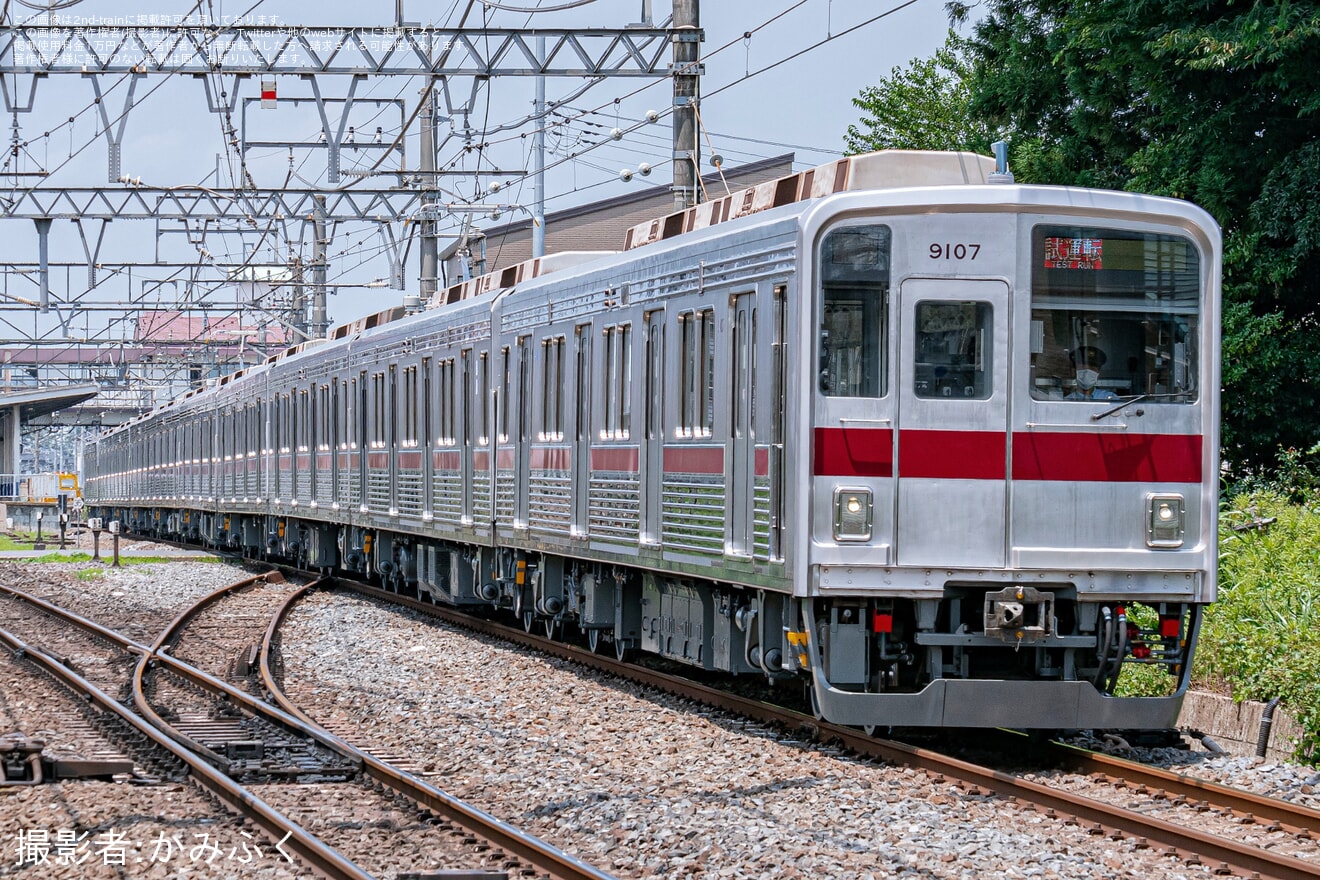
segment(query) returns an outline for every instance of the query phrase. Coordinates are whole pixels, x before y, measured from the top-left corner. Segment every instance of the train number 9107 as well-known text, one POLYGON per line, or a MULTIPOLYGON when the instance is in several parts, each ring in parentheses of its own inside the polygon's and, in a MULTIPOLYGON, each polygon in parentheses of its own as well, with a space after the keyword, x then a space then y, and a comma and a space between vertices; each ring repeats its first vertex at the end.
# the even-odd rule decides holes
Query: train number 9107
POLYGON ((946 259, 963 260, 976 260, 981 249, 981 243, 931 243, 929 247, 929 257, 934 260, 946 259))

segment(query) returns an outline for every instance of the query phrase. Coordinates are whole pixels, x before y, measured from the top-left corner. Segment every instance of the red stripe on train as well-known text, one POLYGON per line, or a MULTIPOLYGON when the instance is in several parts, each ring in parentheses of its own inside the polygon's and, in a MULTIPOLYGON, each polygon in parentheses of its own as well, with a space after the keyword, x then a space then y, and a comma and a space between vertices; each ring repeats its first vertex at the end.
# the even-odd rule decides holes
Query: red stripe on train
POLYGON ((616 447, 594 448, 590 451, 590 466, 593 471, 602 471, 635 473, 639 472, 639 447, 632 447, 616 447))
POLYGON ((549 470, 566 471, 570 469, 570 449, 566 447, 533 447, 530 451, 530 468, 538 470, 549 470))
POLYGON ((665 447, 663 454, 663 468, 666 473, 710 474, 724 474, 724 447, 719 447, 665 447))
POLYGON ((961 431, 901 430, 899 438, 899 477, 922 478, 1000 480, 1005 479, 1005 460, 1006 438, 1004 434, 992 432, 961 431))
POLYGON ((423 462, 423 453, 419 450, 400 450, 397 454, 398 467, 411 470, 421 470, 423 462))
POLYGON ((474 451, 472 457, 474 470, 484 472, 490 471, 490 453, 487 451, 474 451))
POLYGON ((1016 433, 1013 438, 1013 478, 1021 480, 1198 483, 1203 479, 1202 454, 1202 437, 1195 435, 1099 434, 1051 432, 1016 433))
POLYGON ((433 451, 432 455, 433 459, 433 468, 437 470, 445 470, 456 471, 460 468, 461 462, 461 453, 458 451, 433 451))
MULTIPOLYGON (((1201 436, 1195 435, 1128 435, 1075 432, 1023 432, 1013 434, 1013 479, 1067 482, 1171 482, 1198 483, 1203 479, 1201 436)), ((1005 435, 993 432, 905 430, 900 432, 898 476, 912 478, 1001 480, 1005 478, 1005 435)), ((821 476, 866 477, 893 477, 895 471, 892 465, 892 432, 887 429, 821 428, 815 429, 813 474, 821 476)))
POLYGON ((893 433, 891 429, 834 428, 817 427, 814 433, 813 464, 813 474, 823 476, 868 477, 893 477, 893 433))

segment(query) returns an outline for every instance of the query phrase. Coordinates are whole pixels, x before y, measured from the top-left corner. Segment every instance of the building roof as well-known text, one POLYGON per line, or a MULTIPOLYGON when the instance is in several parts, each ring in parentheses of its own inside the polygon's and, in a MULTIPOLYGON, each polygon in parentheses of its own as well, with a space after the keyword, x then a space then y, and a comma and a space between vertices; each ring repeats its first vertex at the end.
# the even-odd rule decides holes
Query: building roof
POLYGON ((0 392, 0 408, 19 407, 20 423, 69 407, 82 403, 96 396, 100 386, 92 385, 64 386, 5 392, 0 392))
POLYGON ((168 310, 143 310, 138 313, 135 341, 143 343, 235 343, 246 334, 253 343, 260 345, 290 344, 292 338, 288 330, 280 326, 256 327, 243 325, 239 316, 231 315, 219 318, 168 310))
MULTIPOLYGON (((668 184, 653 185, 642 183, 636 190, 614 197, 549 213, 545 217, 546 253, 622 250, 627 230, 638 223, 666 215, 673 210, 673 194, 668 184)), ((479 231, 471 241, 485 239, 485 272, 498 271, 531 258, 532 219, 525 218, 479 231)), ((736 190, 791 173, 795 154, 787 154, 730 168, 703 176, 703 186, 713 199, 723 195, 726 187, 736 190)), ((452 263, 463 241, 454 241, 440 255, 450 273, 447 284, 463 280, 452 263)), ((641 177, 634 177, 634 183, 641 183, 641 177)))

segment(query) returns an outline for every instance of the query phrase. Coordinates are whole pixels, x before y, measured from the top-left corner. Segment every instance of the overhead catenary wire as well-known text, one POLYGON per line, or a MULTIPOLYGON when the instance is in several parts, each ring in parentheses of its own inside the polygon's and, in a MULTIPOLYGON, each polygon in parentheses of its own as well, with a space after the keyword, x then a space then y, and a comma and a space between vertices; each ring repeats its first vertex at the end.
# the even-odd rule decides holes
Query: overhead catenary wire
MULTIPOLYGON (((485 92, 486 100, 486 105, 484 109, 484 122, 476 143, 466 145, 466 149, 462 148, 460 153, 453 157, 453 161, 449 163, 449 167, 453 168, 475 159, 475 167, 473 173, 473 198, 478 200, 481 196, 480 177, 485 174, 496 165, 495 159, 496 155, 492 148, 499 143, 506 142, 512 138, 499 139, 490 136, 505 126, 490 128, 490 117, 493 108, 489 99, 489 88, 485 92)), ((560 161, 550 164, 551 168, 562 164, 566 161, 580 162, 584 167, 610 174, 611 177, 615 176, 610 170, 588 160, 589 153, 607 146, 607 141, 602 140, 598 143, 592 143, 586 139, 590 135, 584 135, 584 139, 576 144, 565 143, 564 147, 567 151, 560 161)), ((793 54, 772 64, 753 72, 750 72, 743 77, 708 93, 706 97, 710 97, 763 72, 785 63, 828 41, 825 40, 793 54)), ((378 253, 383 248, 368 248, 366 243, 351 237, 347 242, 347 251, 363 255, 370 253, 378 253)), ((420 102, 417 109, 397 133, 396 143, 400 142, 402 138, 406 136, 412 122, 414 122, 421 107, 420 102)), ((575 185, 571 193, 578 193, 592 189, 598 186, 603 185, 612 181, 602 181, 598 183, 590 183, 579 186, 575 185)), ((769 20, 772 21, 803 5, 807 0, 792 4, 769 20)), ((584 93, 599 83, 575 84, 575 90, 580 94, 584 93)), ((98 126, 96 135, 83 149, 95 143, 101 137, 103 130, 98 126)), ((545 12, 554 11, 553 8, 539 7, 535 10, 529 10, 527 14, 533 14, 537 12, 545 12)), ((562 201, 567 195, 551 196, 551 201, 562 201)), ((709 144, 712 133, 705 129, 703 124, 702 128, 709 144)), ((873 21, 897 10, 895 9, 875 17, 869 20, 873 21)), ((833 34, 829 39, 835 39, 850 31, 844 31, 838 34, 833 34)), ((520 176, 516 186, 521 187, 526 177, 520 176)), ((733 45, 742 39, 741 35, 728 45, 733 45)), ((656 162, 653 167, 661 167, 665 162, 656 162)), ((664 80, 659 80, 645 87, 657 85, 664 80)), ((423 100, 429 100, 434 92, 430 92, 423 100)), ((612 103, 616 105, 614 100, 600 106, 605 107, 612 103)), ((300 167, 307 163, 308 159, 304 157, 300 167)), ((647 123, 639 123, 633 128, 639 128, 647 123)), ((525 138, 526 132, 522 132, 517 136, 525 138)), ((468 11, 472 8, 473 3, 467 3, 468 11)), ((748 142, 755 142, 755 139, 744 139, 748 142)), ((427 86, 432 86, 434 81, 429 81, 427 86)), ((564 99, 560 100, 560 106, 564 105, 564 99)), ((260 242, 254 250, 260 250, 260 242)), ((475 111, 477 107, 473 106, 469 110, 475 111)), ((59 167, 63 168, 65 163, 61 163, 59 167)), ((858 26, 864 26, 869 21, 858 26)), ((635 94, 639 89, 629 94, 635 94)), ((457 3, 451 10, 457 7, 457 3)), ((649 135, 642 135, 649 138, 649 135)), ((468 188, 464 185, 463 189, 468 188)), ((599 112, 599 110, 590 112, 599 112)), ((469 13, 465 12, 465 16, 469 13)))

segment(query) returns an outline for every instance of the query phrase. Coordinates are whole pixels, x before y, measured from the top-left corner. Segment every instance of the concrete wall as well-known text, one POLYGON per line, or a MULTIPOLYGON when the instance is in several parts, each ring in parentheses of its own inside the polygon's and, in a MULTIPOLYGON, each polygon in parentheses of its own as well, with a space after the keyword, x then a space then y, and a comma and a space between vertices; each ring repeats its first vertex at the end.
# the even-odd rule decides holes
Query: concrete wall
MULTIPOLYGON (((1252 701, 1237 703, 1230 698, 1202 692, 1188 692, 1178 723, 1180 727, 1198 730, 1206 734, 1227 751, 1235 755, 1255 756, 1262 715, 1266 704, 1252 701)), ((1266 757, 1271 760, 1292 760, 1295 748, 1302 734, 1302 727, 1280 707, 1275 711, 1266 757)))

